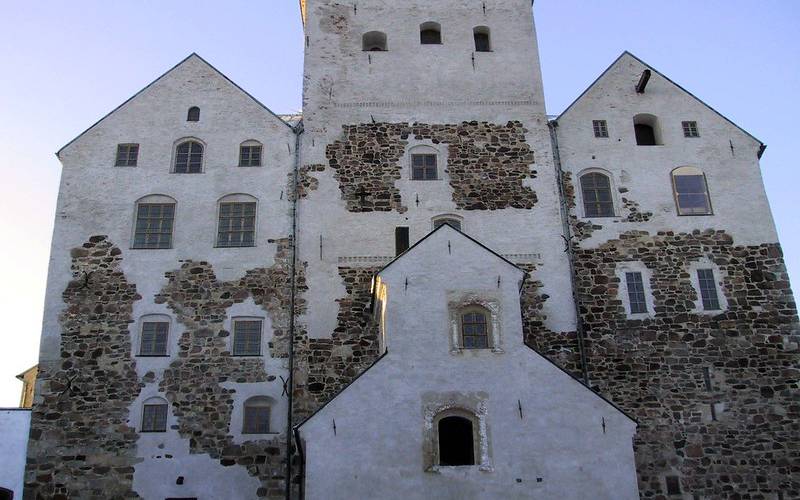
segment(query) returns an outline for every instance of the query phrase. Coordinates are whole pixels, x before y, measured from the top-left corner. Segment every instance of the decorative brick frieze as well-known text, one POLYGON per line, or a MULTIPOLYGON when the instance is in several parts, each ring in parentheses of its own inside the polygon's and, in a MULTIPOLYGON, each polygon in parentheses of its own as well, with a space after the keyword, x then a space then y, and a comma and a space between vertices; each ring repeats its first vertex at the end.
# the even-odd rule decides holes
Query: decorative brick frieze
POLYGON ((536 178, 536 171, 531 168, 535 161, 534 153, 526 140, 526 130, 521 122, 513 121, 503 125, 475 121, 456 124, 380 123, 349 125, 343 127, 343 139, 328 145, 326 155, 349 211, 354 212, 389 211, 396 210, 401 213, 407 211, 396 184, 405 168, 403 164, 409 138, 448 146, 448 159, 446 170, 452 190, 452 196, 457 208, 465 210, 495 210, 509 208, 531 209, 536 204, 537 195, 524 181, 536 178))
POLYGON ((31 499, 104 498, 137 498, 132 489, 136 450, 137 431, 128 425, 129 408, 141 389, 131 352, 129 325, 132 321, 132 304, 141 298, 120 269, 121 251, 104 236, 93 236, 83 246, 72 250, 72 278, 62 295, 65 306, 60 316, 60 360, 40 360, 36 400, 32 413, 24 496, 31 499))
POLYGON ((778 244, 739 246, 723 231, 696 231, 690 234, 629 232, 594 249, 578 249, 574 258, 581 313, 587 333, 586 344, 590 381, 605 395, 640 420, 635 446, 642 498, 656 498, 665 493, 663 476, 678 475, 685 491, 708 498, 769 498, 781 490, 786 498, 800 497, 800 449, 796 446, 800 416, 797 394, 799 377, 797 311, 778 244), (639 261, 652 271, 651 286, 655 311, 650 319, 627 319, 614 268, 626 261, 639 261), (717 267, 728 308, 717 315, 695 312, 697 293, 691 284, 690 265, 703 259, 717 267))

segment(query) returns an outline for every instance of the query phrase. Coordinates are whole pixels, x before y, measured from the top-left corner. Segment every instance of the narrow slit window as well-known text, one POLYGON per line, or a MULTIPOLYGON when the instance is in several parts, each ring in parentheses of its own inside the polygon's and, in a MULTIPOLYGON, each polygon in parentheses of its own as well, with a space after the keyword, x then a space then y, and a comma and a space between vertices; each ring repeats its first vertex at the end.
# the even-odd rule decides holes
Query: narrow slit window
POLYGON ((683 131, 686 138, 695 138, 700 137, 698 127, 696 121, 683 121, 682 124, 683 131))
POLYGON ((248 142, 250 143, 245 143, 240 146, 239 163, 239 167, 258 167, 262 166, 262 145, 254 142, 248 142))
POLYGON ((489 347, 489 334, 488 329, 487 314, 482 311, 468 311, 461 315, 462 344, 464 349, 485 349, 489 347))
POLYGON ((680 485, 680 480, 678 476, 666 476, 666 487, 668 495, 681 495, 682 493, 680 485))
POLYGON ((692 167, 682 167, 673 171, 672 176, 674 194, 678 212, 679 215, 712 215, 710 198, 706 178, 702 171, 692 167))
POLYGON ((705 310, 720 310, 720 304, 718 296, 716 280, 712 269, 698 269, 697 272, 699 285, 703 308, 705 310))
POLYGON ((242 434, 266 434, 270 432, 270 404, 269 399, 262 397, 254 397, 245 402, 244 407, 243 425, 242 434))
POLYGON ((251 247, 255 246, 255 236, 256 202, 223 202, 219 204, 219 216, 217 242, 217 246, 229 248, 234 247, 251 247))
POLYGON ((172 247, 172 238, 175 208, 174 203, 138 203, 137 208, 133 248, 138 249, 168 249, 172 247))
POLYGON ((474 28, 474 32, 475 52, 491 52, 491 48, 490 31, 488 27, 483 26, 474 28))
POLYGON ((593 120, 593 126, 594 136, 597 138, 607 138, 609 137, 607 124, 607 120, 593 120))
POLYGON ((433 154, 414 154, 412 157, 412 180, 438 180, 437 155, 433 154))
POLYGON ((261 351, 262 325, 262 320, 234 320, 234 327, 233 350, 233 356, 261 356, 261 351))
POLYGON ((142 324, 140 356, 167 356, 167 343, 169 328, 169 323, 165 321, 147 321, 142 324))
POLYGON ((155 404, 145 404, 143 407, 141 432, 166 432, 167 414, 167 404, 163 403, 157 403, 155 404))
POLYGON ((395 227, 395 239, 396 255, 399 255, 408 250, 410 244, 409 231, 409 227, 395 227))
POLYGON ((638 314, 647 313, 647 309, 645 293, 642 275, 642 272, 626 272, 626 278, 627 288, 630 307, 630 312, 633 314, 638 314))
POLYGON ((185 141, 178 145, 176 150, 174 173, 202 173, 203 159, 203 145, 196 141, 185 141))
POLYGON ((614 217, 614 210, 609 176, 599 173, 589 173, 581 176, 581 184, 583 199, 585 217, 614 217))
POLYGON ((468 466, 475 465, 475 448, 473 424, 470 419, 458 416, 450 416, 440 419, 437 427, 439 444, 439 466, 468 466))
POLYGON ((115 166, 120 167, 132 167, 137 166, 138 160, 139 144, 119 144, 117 148, 116 160, 115 161, 115 166))

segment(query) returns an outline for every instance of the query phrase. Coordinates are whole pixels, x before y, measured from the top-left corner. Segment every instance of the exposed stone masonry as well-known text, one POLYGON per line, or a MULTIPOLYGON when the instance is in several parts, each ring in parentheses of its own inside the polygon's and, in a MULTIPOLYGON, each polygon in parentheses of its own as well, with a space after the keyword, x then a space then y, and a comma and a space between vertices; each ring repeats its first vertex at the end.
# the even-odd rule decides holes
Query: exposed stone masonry
POLYGON ((729 235, 719 230, 686 234, 660 233, 656 236, 634 231, 592 249, 579 249, 575 256, 581 312, 588 335, 586 343, 589 375, 594 386, 640 420, 635 446, 642 498, 664 498, 664 475, 680 476, 683 490, 708 498, 773 498, 780 491, 787 499, 800 497, 800 422, 797 313, 779 245, 736 246, 729 235), (655 302, 654 318, 640 320, 627 320, 615 271, 618 262, 640 261, 652 271, 651 287, 655 302), (692 311, 697 295, 690 281, 689 264, 704 258, 716 264, 729 309, 713 316, 692 311))
POLYGON ((137 431, 127 424, 130 404, 135 400, 141 388, 131 354, 129 325, 132 321, 132 305, 140 298, 134 284, 128 282, 120 269, 121 251, 103 236, 93 236, 83 246, 72 250, 72 280, 62 294, 65 307, 59 318, 61 327, 60 360, 40 362, 37 401, 32 411, 24 496, 28 499, 107 498, 134 498, 138 496, 132 491, 137 431))
MULTIPOLYGON (((321 164, 314 164, 310 165, 305 165, 299 168, 298 173, 298 182, 295 190, 291 188, 294 181, 294 172, 290 172, 288 175, 289 181, 289 193, 296 193, 296 196, 300 199, 308 197, 311 191, 314 191, 318 189, 319 183, 318 179, 309 174, 312 172, 320 172, 325 170, 325 166, 321 164)), ((293 199, 294 194, 291 194, 289 200, 293 199)))
POLYGON ((409 138, 448 145, 447 172, 457 208, 467 210, 493 210, 509 208, 532 209, 537 200, 536 193, 523 181, 536 178, 536 171, 531 168, 535 161, 534 154, 525 138, 526 130, 521 122, 515 121, 502 125, 474 121, 457 124, 431 125, 427 124, 383 123, 350 125, 342 127, 344 138, 328 146, 326 156, 337 180, 348 210, 352 212, 393 211, 404 213, 407 209, 395 184, 401 177, 403 171, 411 169, 403 161, 409 138))

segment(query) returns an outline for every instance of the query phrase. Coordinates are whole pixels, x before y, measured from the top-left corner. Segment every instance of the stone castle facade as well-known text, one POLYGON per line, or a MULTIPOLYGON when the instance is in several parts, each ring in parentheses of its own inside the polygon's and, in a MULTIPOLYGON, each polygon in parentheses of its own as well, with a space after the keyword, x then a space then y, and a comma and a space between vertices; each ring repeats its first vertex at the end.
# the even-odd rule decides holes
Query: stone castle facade
POLYGON ((197 55, 191 55, 58 151, 63 170, 57 209, 25 480, 25 498, 281 498, 426 497, 461 498, 800 498, 797 395, 800 334, 797 312, 759 169, 764 144, 627 51, 559 117, 546 115, 531 4, 524 0, 469 0, 341 2, 310 0, 301 4, 305 33, 303 116, 277 116, 197 55), (444 418, 468 420, 475 434, 470 464, 445 464, 444 418))

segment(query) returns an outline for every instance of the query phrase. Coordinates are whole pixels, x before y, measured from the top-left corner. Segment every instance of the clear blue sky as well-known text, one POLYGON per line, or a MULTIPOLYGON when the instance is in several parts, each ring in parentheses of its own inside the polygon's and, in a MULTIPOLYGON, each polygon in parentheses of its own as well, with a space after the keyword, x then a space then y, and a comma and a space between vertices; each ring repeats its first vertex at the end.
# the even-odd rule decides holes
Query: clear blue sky
MULTIPOLYGON (((69 3, 62 0, 1 0, 0 27, 0 215, 3 232, 0 259, 5 271, 0 282, 0 406, 16 406, 20 384, 13 377, 36 362, 47 266, 60 168, 53 152, 191 52, 198 53, 279 114, 298 111, 301 105, 302 33, 296 0, 166 0, 77 0, 69 3)), ((795 287, 800 286, 800 225, 790 207, 795 206, 800 175, 796 160, 800 79, 800 2, 793 0, 676 0, 658 2, 635 0, 536 0, 535 11, 549 114, 558 114, 576 97, 626 48, 770 145, 762 161, 762 170, 795 287)))

